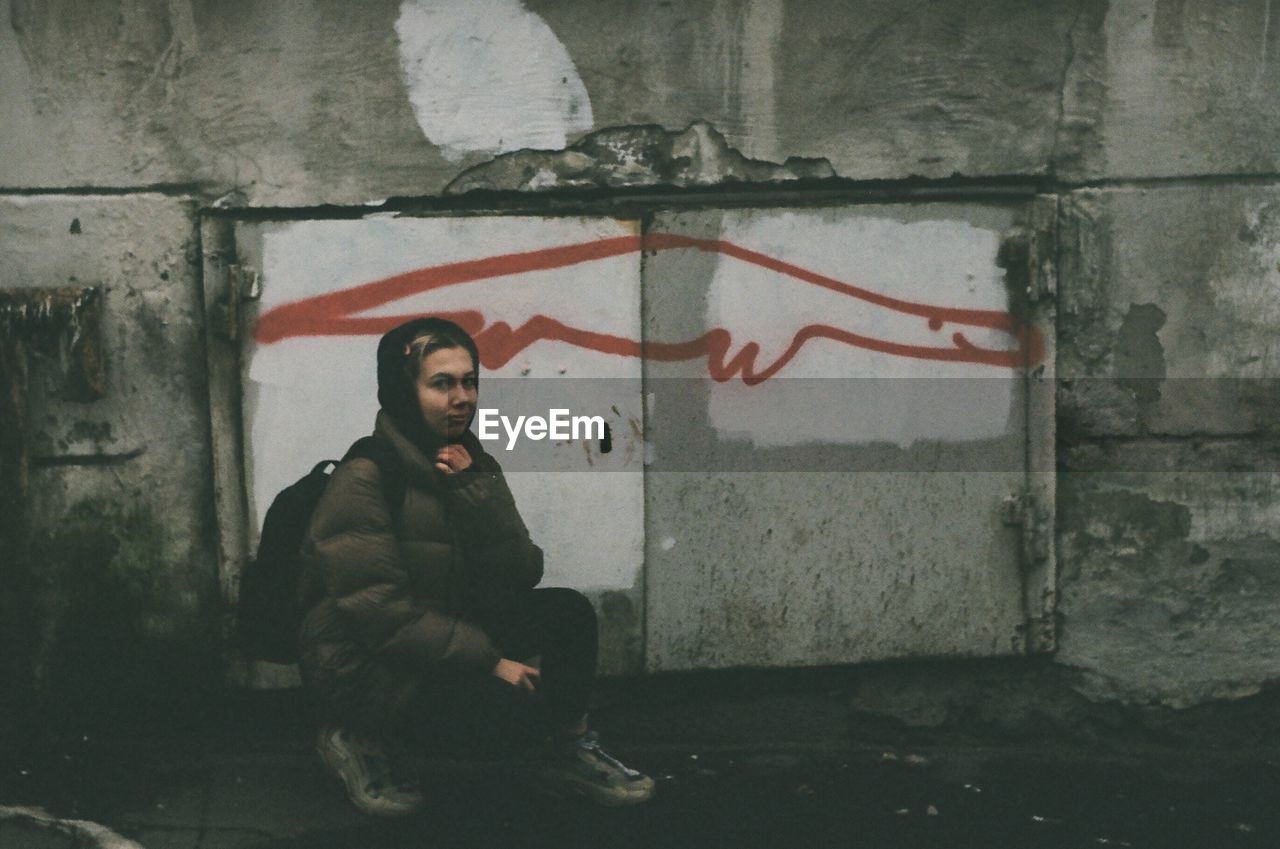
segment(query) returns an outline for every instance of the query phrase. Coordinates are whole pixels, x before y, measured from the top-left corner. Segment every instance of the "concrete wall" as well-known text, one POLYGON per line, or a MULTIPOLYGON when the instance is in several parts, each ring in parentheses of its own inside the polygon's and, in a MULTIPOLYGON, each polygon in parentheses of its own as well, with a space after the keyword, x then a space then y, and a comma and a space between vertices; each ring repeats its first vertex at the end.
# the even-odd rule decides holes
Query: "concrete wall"
POLYGON ((1084 670, 1087 693, 1180 705, 1255 691, 1277 677, 1275 595, 1280 566, 1280 473, 1276 411, 1280 409, 1280 347, 1276 343, 1280 306, 1276 187, 1215 184, 1075 192, 1064 206, 1059 328, 1060 436, 1059 473, 1062 641, 1058 661, 1084 670))
MULTIPOLYGON (((99 328, 105 376, 104 396, 94 402, 67 399, 67 367, 58 350, 32 345, 27 361, 30 404, 28 415, 30 558, 20 557, 16 540, 6 534, 5 593, 22 597, 14 608, 19 635, 6 628, 7 652, 24 651, 28 676, 11 683, 10 696, 30 688, 59 693, 61 709, 129 713, 134 696, 166 694, 207 681, 219 664, 220 619, 209 469, 208 398, 203 364, 204 332, 199 280, 198 203, 193 199, 141 192, 118 196, 8 196, 0 200, 0 276, 6 288, 97 287, 105 293, 99 328)), ((8 324, 6 334, 31 337, 19 324, 8 324)), ((3 421, 6 440, 22 423, 3 421)))
MULTIPOLYGON (((962 176, 969 192, 1018 180, 1062 198, 1057 259, 1060 375, 1059 662, 1090 697, 1178 705, 1249 693, 1276 681, 1280 617, 1271 601, 1280 566, 1275 377, 1280 363, 1280 206, 1280 63, 1269 54, 1279 36, 1269 0, 949 1, 907 5, 889 0, 753 0, 685 3, 486 0, 474 3, 314 0, 289 4, 241 2, 13 0, 0 31, 0 286, 105 285, 108 395, 82 408, 51 399, 57 389, 34 368, 31 433, 38 464, 30 491, 37 535, 53 548, 64 526, 116 543, 144 525, 153 544, 135 557, 105 558, 108 577, 136 560, 160 572, 124 606, 141 644, 174 645, 216 630, 219 604, 212 516, 196 217, 216 203, 248 208, 375 204, 388 197, 430 199, 475 187, 537 189, 724 186, 808 177, 795 196, 873 179, 877 190, 904 191, 962 176), (111 515, 102 504, 133 504, 148 515, 111 515)), ((50 581, 40 640, 44 668, 63 655, 57 623, 80 576, 71 564, 50 581)))

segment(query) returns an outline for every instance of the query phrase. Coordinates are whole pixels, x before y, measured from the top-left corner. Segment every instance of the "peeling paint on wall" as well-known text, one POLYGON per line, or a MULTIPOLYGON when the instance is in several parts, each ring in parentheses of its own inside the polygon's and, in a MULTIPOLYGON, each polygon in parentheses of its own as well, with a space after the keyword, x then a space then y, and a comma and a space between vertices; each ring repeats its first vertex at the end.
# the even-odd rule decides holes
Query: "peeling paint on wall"
POLYGON ((516 0, 404 0, 396 23, 402 72, 415 116, 424 134, 452 161, 474 152, 498 153, 525 148, 564 148, 570 135, 590 129, 594 122, 588 93, 568 51, 547 24, 516 0))
POLYGON ((1156 304, 1131 304, 1125 315, 1118 334, 1114 353, 1115 371, 1119 385, 1132 391, 1136 400, 1142 405, 1160 400, 1160 385, 1166 377, 1166 367, 1163 347, 1157 333, 1167 320, 1165 312, 1156 304))
POLYGON ((782 164, 749 158, 729 145, 721 132, 705 121, 695 122, 682 131, 670 131, 656 125, 610 127, 593 132, 562 151, 520 151, 508 153, 464 171, 445 187, 444 194, 459 194, 471 191, 529 191, 573 188, 669 185, 674 186, 704 186, 724 183, 751 182, 755 183, 828 179, 838 176, 827 160, 818 158, 788 157, 782 164))

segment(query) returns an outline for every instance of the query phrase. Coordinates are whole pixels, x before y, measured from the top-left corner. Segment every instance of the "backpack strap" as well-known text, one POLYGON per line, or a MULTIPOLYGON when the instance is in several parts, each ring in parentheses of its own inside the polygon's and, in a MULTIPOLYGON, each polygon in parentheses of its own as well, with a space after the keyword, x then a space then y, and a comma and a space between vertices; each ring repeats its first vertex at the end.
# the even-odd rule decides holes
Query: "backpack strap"
POLYGON ((358 457, 373 460, 378 466, 383 495, 390 511, 393 522, 398 523, 403 505, 406 486, 405 476, 400 459, 391 443, 386 439, 375 434, 363 437, 354 443, 343 458, 345 460, 358 457))

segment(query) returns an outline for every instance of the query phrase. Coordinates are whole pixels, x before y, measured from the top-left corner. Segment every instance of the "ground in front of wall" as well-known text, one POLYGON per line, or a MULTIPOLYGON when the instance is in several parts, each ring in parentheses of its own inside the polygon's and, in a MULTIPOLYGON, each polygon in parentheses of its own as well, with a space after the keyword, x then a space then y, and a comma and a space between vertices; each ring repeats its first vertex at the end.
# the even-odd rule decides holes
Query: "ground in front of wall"
POLYGON ((869 745, 757 744, 712 748, 625 740, 611 748, 626 761, 658 779, 658 796, 648 805, 626 809, 603 809, 546 798, 500 763, 444 760, 422 762, 427 803, 422 812, 397 820, 375 820, 356 813, 301 736, 271 743, 240 737, 152 741, 73 739, 0 757, 0 838, 5 849, 111 845, 116 838, 151 849, 237 849, 283 847, 348 849, 433 846, 626 847, 999 847, 1272 847, 1280 845, 1280 761, 1260 753, 1199 753, 1153 748, 1100 752, 1038 745, 1013 748, 938 742, 919 748, 869 745), (113 832, 90 834, 82 827, 41 821, 30 812, 38 806, 53 819, 100 824, 113 832))

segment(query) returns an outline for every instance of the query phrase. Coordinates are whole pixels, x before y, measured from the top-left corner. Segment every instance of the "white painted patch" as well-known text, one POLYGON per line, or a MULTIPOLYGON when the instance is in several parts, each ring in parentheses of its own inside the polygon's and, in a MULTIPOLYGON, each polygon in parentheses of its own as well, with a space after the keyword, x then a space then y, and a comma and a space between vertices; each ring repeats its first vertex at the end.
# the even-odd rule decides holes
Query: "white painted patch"
MULTIPOLYGON (((641 419, 640 360, 540 339, 501 368, 483 370, 480 402, 506 412, 544 415, 551 406, 571 409, 576 414, 610 416, 616 407, 611 453, 587 452, 579 442, 520 441, 513 452, 490 448, 508 471, 507 478, 531 534, 546 553, 546 583, 588 589, 630 589, 638 580, 643 553, 643 489, 640 438, 620 423, 641 419), (524 450, 536 453, 541 471, 519 472, 524 450), (540 380, 561 374, 610 380, 540 380)), ((261 239, 262 313, 284 304, 431 266, 634 235, 636 224, 612 219, 518 218, 391 219, 374 216, 358 221, 303 221, 263 225, 261 239)), ((324 458, 339 458, 354 440, 371 432, 377 408, 375 359, 377 335, 359 336, 288 337, 272 344, 247 346, 244 403, 247 475, 258 529, 273 496, 324 458)), ((396 316, 456 310, 480 310, 489 325, 501 321, 518 328, 535 314, 549 315, 567 324, 629 339, 640 339, 639 255, 633 252, 556 269, 511 273, 399 298, 361 315, 396 316)))
POLYGON ((675 538, 670 536, 667 536, 662 539, 660 546, 663 551, 669 551, 673 549, 677 542, 675 538))
MULTIPOLYGON (((1008 435, 1017 375, 1007 368, 903 357, 821 339, 809 341, 776 377, 754 387, 737 380, 713 384, 707 413, 722 438, 747 440, 760 447, 823 443, 859 444, 885 442, 906 446, 920 440, 969 441, 1008 435), (839 379, 830 392, 815 391, 814 381, 794 378, 839 379)), ((867 213, 745 211, 724 214, 721 235, 724 240, 881 295, 928 305, 999 311, 1008 309, 1002 271, 995 263, 1000 232, 959 220, 925 220, 908 223, 867 213)), ((960 329, 971 344, 990 350, 1017 347, 1007 334, 954 324, 933 330, 925 320, 802 282, 766 268, 719 255, 708 292, 706 326, 732 329, 735 353, 749 340, 760 344, 759 364, 779 359, 799 329, 814 322, 901 344, 947 347, 950 334, 960 329)))
POLYGON ((588 93, 567 50, 546 23, 516 0, 403 0, 396 25, 402 70, 416 119, 427 138, 453 161, 473 152, 498 153, 526 148, 561 149, 570 135, 591 129, 594 122, 588 93))

